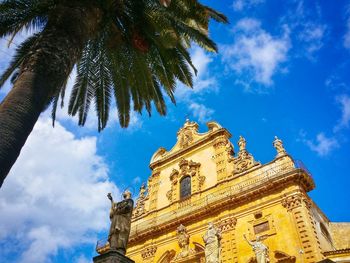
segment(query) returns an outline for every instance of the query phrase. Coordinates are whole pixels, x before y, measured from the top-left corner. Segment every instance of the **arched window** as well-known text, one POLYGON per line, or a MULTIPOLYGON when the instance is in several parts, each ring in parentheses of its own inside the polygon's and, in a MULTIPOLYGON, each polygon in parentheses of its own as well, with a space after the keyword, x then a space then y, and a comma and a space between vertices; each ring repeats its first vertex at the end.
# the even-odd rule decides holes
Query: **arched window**
POLYGON ((190 196, 191 194, 191 177, 189 176, 185 176, 180 182, 180 199, 182 199, 190 196))

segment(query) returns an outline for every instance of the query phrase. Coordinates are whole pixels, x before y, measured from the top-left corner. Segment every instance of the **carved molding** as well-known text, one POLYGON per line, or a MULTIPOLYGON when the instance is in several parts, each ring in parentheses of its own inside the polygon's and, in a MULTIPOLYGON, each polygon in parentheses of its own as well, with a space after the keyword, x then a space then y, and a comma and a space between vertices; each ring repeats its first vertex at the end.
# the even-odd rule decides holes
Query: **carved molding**
POLYGON ((221 232, 223 233, 227 231, 229 231, 235 228, 235 227, 237 223, 237 219, 233 216, 228 217, 224 218, 217 222, 217 225, 221 232))
POLYGON ((147 198, 146 192, 147 192, 145 184, 141 184, 143 185, 140 187, 139 197, 136 202, 136 205, 133 211, 133 218, 139 217, 140 216, 146 213, 145 204, 145 202, 147 198))
POLYGON ((141 251, 141 255, 144 260, 154 257, 155 254, 157 250, 157 246, 153 245, 153 246, 148 247, 141 251))
POLYGON ((234 165, 234 169, 233 173, 241 173, 255 166, 260 164, 260 163, 255 161, 253 156, 246 150, 246 141, 241 135, 240 138, 238 142, 239 147, 239 151, 237 156, 230 160, 232 161, 234 165))
POLYGON ((192 177, 191 178, 191 194, 201 191, 205 181, 205 176, 200 175, 200 166, 202 165, 191 160, 182 159, 179 163, 179 170, 175 169, 173 169, 169 177, 169 178, 171 182, 171 188, 167 193, 166 195, 170 203, 178 200, 179 198, 179 183, 183 177, 188 176, 192 177))
POLYGON ((294 263, 296 261, 296 257, 295 256, 291 256, 286 253, 285 253, 281 251, 276 251, 278 250, 274 251, 274 256, 276 260, 276 263, 294 263))
POLYGON ((265 215, 260 211, 254 214, 255 219, 248 222, 249 224, 248 232, 249 234, 249 238, 252 240, 256 240, 258 236, 259 237, 265 237, 270 236, 276 234, 276 230, 273 217, 271 214, 269 214, 265 215))
POLYGON ((194 140, 194 135, 198 133, 198 124, 194 122, 190 122, 189 120, 186 120, 184 127, 179 130, 178 133, 178 138, 180 146, 180 148, 185 148, 192 144, 194 140))
POLYGON ((302 206, 303 204, 304 203, 307 208, 310 208, 311 206, 311 202, 304 196, 300 194, 296 194, 291 196, 283 195, 282 200, 282 204, 288 211, 292 211, 294 209, 302 206))

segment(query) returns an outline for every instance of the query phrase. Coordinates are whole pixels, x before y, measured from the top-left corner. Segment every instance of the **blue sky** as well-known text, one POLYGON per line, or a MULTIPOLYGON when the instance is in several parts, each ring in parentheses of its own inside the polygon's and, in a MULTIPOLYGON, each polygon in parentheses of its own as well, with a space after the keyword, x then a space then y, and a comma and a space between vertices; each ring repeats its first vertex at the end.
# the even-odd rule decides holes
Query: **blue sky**
MULTIPOLYGON (((183 124, 187 115, 192 120, 199 122, 201 131, 206 131, 205 121, 216 120, 233 134, 232 141, 237 149, 239 134, 247 139, 247 149, 262 163, 272 160, 275 154, 272 143, 275 134, 282 139, 287 150, 295 159, 302 160, 313 175, 317 187, 309 194, 331 221, 350 221, 349 161, 350 151, 349 135, 350 113, 350 1, 254 0, 234 0, 210 1, 206 3, 223 12, 229 17, 230 25, 211 23, 210 34, 219 46, 219 54, 209 54, 196 47, 191 50, 194 62, 199 71, 193 91, 179 85, 176 93, 177 105, 168 104, 168 115, 164 117, 133 114, 129 129, 121 129, 118 125, 115 108, 108 126, 101 134, 96 132, 96 120, 92 113, 85 128, 77 127, 77 121, 66 115, 65 109, 59 111, 55 129, 50 126, 49 112, 43 113, 12 171, 0 192, 0 262, 90 262, 97 239, 105 236, 109 225, 107 192, 112 191, 117 198, 125 188, 130 188, 136 195, 142 182, 146 181, 150 173, 148 166, 152 154, 161 146, 169 149, 176 143, 176 133, 183 124)), ((6 40, 0 40, 0 71, 5 67, 13 51, 6 46, 6 40)), ((8 84, 0 93, 0 100, 4 97, 10 86, 8 84)), ((13 46, 21 42, 21 38, 17 38, 13 46)))

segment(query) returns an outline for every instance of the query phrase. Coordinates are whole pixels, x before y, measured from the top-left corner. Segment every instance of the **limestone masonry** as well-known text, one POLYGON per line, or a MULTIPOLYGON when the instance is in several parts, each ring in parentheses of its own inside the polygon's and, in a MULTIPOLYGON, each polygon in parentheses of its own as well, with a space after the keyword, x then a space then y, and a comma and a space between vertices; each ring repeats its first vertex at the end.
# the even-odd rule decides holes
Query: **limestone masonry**
POLYGON ((150 164, 152 172, 147 184, 142 187, 134 209, 127 255, 136 262, 155 262, 159 263, 178 262, 230 262, 249 263, 274 262, 283 263, 294 262, 309 263, 323 261, 350 262, 350 223, 332 223, 310 198, 307 193, 315 188, 312 176, 300 162, 294 160, 286 151, 281 140, 275 137, 272 145, 276 150, 276 156, 271 162, 264 164, 257 162, 249 151, 244 138, 240 137, 238 142, 239 148, 236 152, 230 141, 231 134, 214 121, 207 124, 209 130, 205 133, 198 133, 198 123, 187 121, 178 133, 176 145, 170 151, 160 147, 152 157, 150 164), (213 223, 215 231, 220 231, 219 251, 217 260, 210 258, 203 237, 208 229, 208 223, 213 223))

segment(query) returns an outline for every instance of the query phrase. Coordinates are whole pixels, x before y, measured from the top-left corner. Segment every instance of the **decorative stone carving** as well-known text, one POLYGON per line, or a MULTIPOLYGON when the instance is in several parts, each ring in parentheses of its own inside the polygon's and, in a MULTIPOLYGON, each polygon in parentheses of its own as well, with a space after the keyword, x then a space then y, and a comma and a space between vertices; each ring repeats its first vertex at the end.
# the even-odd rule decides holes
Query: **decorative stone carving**
POLYGON ((279 157, 286 155, 287 153, 283 145, 282 139, 281 141, 277 136, 273 137, 275 138, 273 142, 273 147, 276 149, 277 153, 276 158, 279 157))
POLYGON ((181 148, 184 148, 189 146, 194 140, 194 134, 197 134, 198 132, 198 124, 194 122, 191 122, 187 119, 184 125, 184 127, 179 130, 178 134, 178 138, 180 145, 181 148))
POLYGON ((302 206, 303 201, 305 205, 305 206, 309 208, 310 208, 311 204, 309 200, 301 195, 299 194, 295 194, 297 195, 288 196, 284 195, 282 201, 282 205, 289 211, 290 211, 298 207, 302 206))
POLYGON ((291 256, 286 253, 285 253, 281 251, 276 251, 278 250, 274 251, 274 256, 276 260, 277 263, 294 263, 296 261, 296 257, 295 256, 291 256))
POLYGON ((266 263, 270 261, 269 256, 269 249, 266 245, 261 242, 261 237, 257 237, 256 240, 257 241, 249 241, 244 234, 243 236, 248 243, 252 248, 255 254, 256 260, 257 263, 266 263))
POLYGON ((175 261, 182 258, 188 257, 189 255, 194 253, 194 251, 193 250, 189 248, 189 243, 190 235, 189 235, 185 226, 181 224, 177 229, 177 235, 178 243, 180 247, 181 251, 175 256, 174 261, 175 261))
POLYGON ((141 253, 141 255, 144 260, 154 257, 155 254, 157 250, 157 247, 153 245, 153 246, 148 247, 144 249, 141 253))
POLYGON ((233 159, 234 167, 234 173, 240 173, 245 171, 257 165, 259 165, 259 163, 255 161, 253 157, 246 149, 246 141, 241 135, 240 138, 238 142, 239 148, 238 156, 233 159))
POLYGON ((236 225, 237 221, 237 219, 233 216, 222 219, 218 223, 218 228, 219 228, 221 233, 223 233, 230 230, 234 229, 236 225))
POLYGON ((215 227, 213 223, 211 221, 208 225, 208 229, 204 236, 203 235, 203 240, 205 244, 205 262, 208 263, 219 263, 220 261, 220 247, 221 233, 219 229, 215 227))
POLYGON ((187 160, 183 159, 179 162, 179 170, 173 169, 169 177, 171 182, 171 188, 167 193, 166 195, 169 201, 172 202, 178 200, 179 196, 179 189, 179 183, 183 177, 188 176, 192 177, 191 178, 191 188, 192 193, 195 193, 201 190, 204 184, 205 180, 205 176, 201 176, 200 173, 200 166, 202 165, 191 160, 187 160))
POLYGON ((134 209, 133 218, 134 218, 138 217, 142 215, 146 212, 145 208, 146 194, 146 187, 144 183, 143 183, 141 187, 140 186, 139 198, 137 199, 136 206, 134 209))

